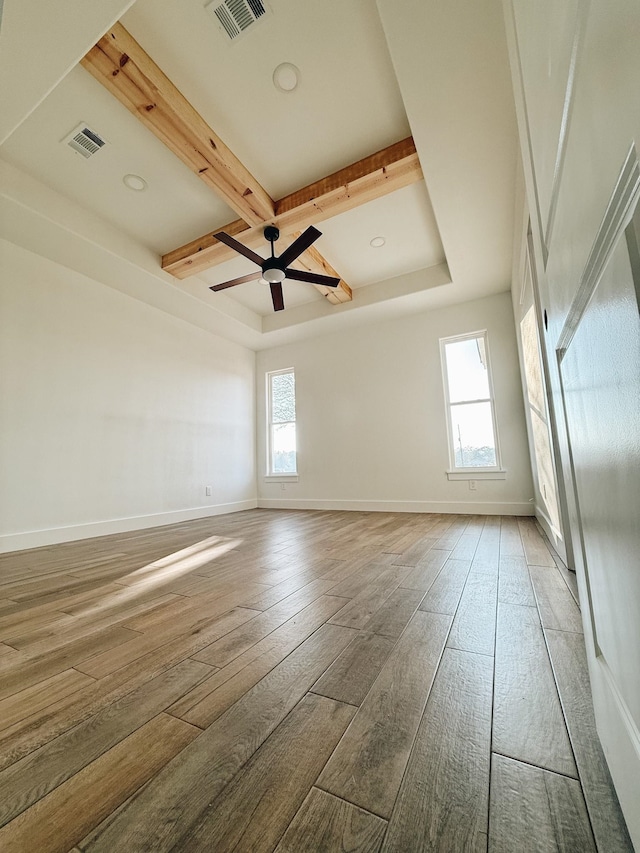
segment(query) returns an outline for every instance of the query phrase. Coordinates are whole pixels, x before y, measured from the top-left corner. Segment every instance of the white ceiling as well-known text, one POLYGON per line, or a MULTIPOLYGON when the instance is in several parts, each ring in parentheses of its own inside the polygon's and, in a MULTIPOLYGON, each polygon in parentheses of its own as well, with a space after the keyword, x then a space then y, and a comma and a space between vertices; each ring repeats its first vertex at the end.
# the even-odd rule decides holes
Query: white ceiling
MULTIPOLYGON (((508 289, 510 280, 516 153, 516 130, 499 0, 377 0, 270 0, 270 15, 232 44, 225 38, 202 0, 137 0, 121 18, 124 25, 271 195, 276 199, 413 133, 426 180, 321 223, 317 248, 354 290, 353 303, 332 307, 312 285, 285 282, 285 312, 274 318, 268 288, 253 282, 216 294, 208 286, 253 271, 251 263, 240 257, 180 283, 158 269, 158 275, 179 291, 200 300, 203 309, 235 317, 228 336, 244 316, 254 348, 273 345, 298 334, 321 333, 344 324, 382 315, 373 305, 412 312, 422 291, 421 306, 457 302, 508 289), (274 68, 281 62, 293 62, 300 70, 300 85, 294 93, 280 93, 271 82, 274 68), (386 238, 382 249, 369 246, 375 236, 386 238)), ((1 157, 159 255, 238 217, 81 67, 76 65, 39 104, 32 93, 32 111, 0 148, 1 157), (109 145, 87 161, 60 142, 82 120, 104 137, 109 145), (142 194, 129 191, 121 181, 127 172, 143 176, 149 186, 142 194)), ((73 19, 67 45, 61 35, 58 49, 78 58, 73 19)), ((33 7, 46 6, 48 0, 7 0, 33 7)), ((121 0, 122 12, 132 4, 121 0)))

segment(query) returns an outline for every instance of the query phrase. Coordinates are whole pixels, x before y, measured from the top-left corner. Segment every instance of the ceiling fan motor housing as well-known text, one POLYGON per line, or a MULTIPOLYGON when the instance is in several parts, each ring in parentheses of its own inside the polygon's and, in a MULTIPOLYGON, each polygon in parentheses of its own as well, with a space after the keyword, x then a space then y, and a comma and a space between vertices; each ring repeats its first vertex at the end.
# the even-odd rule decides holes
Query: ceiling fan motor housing
POLYGON ((264 232, 264 236, 266 240, 272 243, 278 240, 280 235, 279 229, 274 226, 270 225, 265 227, 264 232))

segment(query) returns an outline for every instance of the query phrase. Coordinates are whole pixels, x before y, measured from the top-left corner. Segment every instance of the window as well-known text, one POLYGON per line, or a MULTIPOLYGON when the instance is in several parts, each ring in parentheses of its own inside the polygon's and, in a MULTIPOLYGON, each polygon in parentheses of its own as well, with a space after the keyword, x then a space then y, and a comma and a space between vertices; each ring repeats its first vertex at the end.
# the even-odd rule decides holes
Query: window
POLYGON ((295 375, 293 369, 279 371, 267 373, 268 440, 268 475, 295 475, 297 471, 296 452, 295 376, 295 375))
POLYGON ((489 366, 486 332, 452 338, 440 339, 447 410, 451 471, 498 470, 500 466, 499 452, 497 440, 492 383, 489 366))

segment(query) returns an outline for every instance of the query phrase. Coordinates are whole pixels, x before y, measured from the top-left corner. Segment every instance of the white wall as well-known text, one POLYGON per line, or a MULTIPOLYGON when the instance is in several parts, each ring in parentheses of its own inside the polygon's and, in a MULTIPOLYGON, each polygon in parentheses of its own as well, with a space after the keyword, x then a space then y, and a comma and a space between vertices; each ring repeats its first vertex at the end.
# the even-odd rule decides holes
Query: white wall
POLYGON ((254 353, 182 321, 55 262, 3 240, 0 244, 0 413, 2 437, 0 448, 0 551, 182 520, 255 505, 254 394, 254 353), (212 496, 205 496, 205 486, 212 486, 212 496))
POLYGON ((258 354, 256 377, 258 424, 258 493, 260 506, 530 514, 533 494, 511 300, 509 293, 265 351, 258 354), (506 480, 478 480, 476 492, 470 491, 467 481, 449 481, 445 473, 449 465, 439 338, 481 330, 488 330, 495 389, 498 427, 503 466, 507 469, 506 480), (294 366, 296 374, 298 457, 299 481, 284 484, 265 481, 265 372, 294 366))

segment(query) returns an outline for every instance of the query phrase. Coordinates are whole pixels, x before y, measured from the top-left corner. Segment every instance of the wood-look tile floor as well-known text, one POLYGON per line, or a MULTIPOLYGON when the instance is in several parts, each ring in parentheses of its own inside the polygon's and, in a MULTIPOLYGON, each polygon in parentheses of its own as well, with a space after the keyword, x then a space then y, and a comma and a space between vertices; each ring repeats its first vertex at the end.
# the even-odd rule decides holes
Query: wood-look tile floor
POLYGON ((595 731, 574 577, 557 565, 532 519, 441 515, 256 510, 0 556, 0 845, 3 853, 234 851, 252 853, 467 851, 632 851, 595 731))

